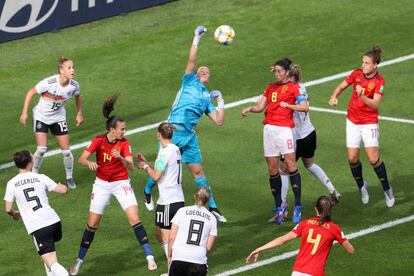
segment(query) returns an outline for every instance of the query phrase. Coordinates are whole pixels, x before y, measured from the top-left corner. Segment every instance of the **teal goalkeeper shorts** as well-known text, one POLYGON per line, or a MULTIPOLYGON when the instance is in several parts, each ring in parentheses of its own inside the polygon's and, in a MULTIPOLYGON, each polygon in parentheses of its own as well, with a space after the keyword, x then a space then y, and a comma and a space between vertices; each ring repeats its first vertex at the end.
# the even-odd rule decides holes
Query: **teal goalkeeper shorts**
POLYGON ((202 159, 201 152, 199 146, 198 139, 195 133, 183 130, 176 130, 173 134, 172 143, 176 145, 180 149, 182 157, 182 162, 186 164, 202 164, 202 159))

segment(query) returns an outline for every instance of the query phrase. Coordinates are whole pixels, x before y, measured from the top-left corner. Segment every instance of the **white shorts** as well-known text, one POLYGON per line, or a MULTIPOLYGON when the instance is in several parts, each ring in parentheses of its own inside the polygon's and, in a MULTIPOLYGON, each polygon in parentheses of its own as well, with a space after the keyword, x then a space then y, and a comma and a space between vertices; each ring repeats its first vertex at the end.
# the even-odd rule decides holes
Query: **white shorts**
POLYGON ((123 180, 111 182, 104 181, 96 177, 91 196, 90 207, 90 212, 99 214, 103 214, 104 210, 109 204, 111 199, 111 195, 114 195, 123 209, 124 210, 129 207, 134 205, 138 205, 136 199, 134 192, 130 184, 130 180, 123 180))
POLYGON ((293 271, 291 275, 292 276, 313 276, 310 274, 308 274, 296 271, 293 271))
POLYGON ((293 134, 292 129, 288 127, 277 126, 266 124, 263 130, 263 135, 264 157, 273 157, 295 152, 293 134))
POLYGON ((379 124, 364 124, 358 125, 354 123, 347 119, 346 124, 346 144, 348 148, 360 148, 361 138, 363 142, 365 147, 365 148, 370 147, 379 147, 379 124))

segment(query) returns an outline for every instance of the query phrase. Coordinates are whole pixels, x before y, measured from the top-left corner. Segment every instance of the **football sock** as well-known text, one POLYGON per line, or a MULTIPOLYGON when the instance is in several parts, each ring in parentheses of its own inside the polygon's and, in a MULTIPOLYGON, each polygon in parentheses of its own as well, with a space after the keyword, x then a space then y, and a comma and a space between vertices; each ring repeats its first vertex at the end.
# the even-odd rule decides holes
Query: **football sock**
POLYGON ((80 247, 79 252, 78 258, 82 260, 84 260, 84 259, 89 248, 94 238, 95 232, 98 229, 88 226, 87 226, 84 232, 81 243, 80 247))
POLYGON ((308 167, 305 168, 314 175, 324 186, 328 189, 329 193, 333 193, 335 190, 334 186, 333 185, 328 177, 324 171, 315 163, 308 167))
POLYGON ((288 174, 285 173, 281 171, 279 173, 280 175, 282 184, 281 189, 281 198, 282 202, 286 202, 287 198, 288 189, 289 185, 289 178, 288 174))
POLYGON ((66 179, 70 179, 73 178, 73 170, 74 160, 73 155, 70 149, 66 149, 62 150, 63 157, 63 161, 66 173, 66 179))
POLYGON ((168 241, 165 240, 165 241, 160 242, 160 245, 167 258, 168 258, 168 241))
POLYGON ((290 180, 292 189, 294 194, 295 200, 295 206, 301 205, 301 178, 300 174, 298 170, 294 171, 295 172, 290 173, 290 180))
POLYGON ((150 246, 148 237, 145 229, 142 222, 132 226, 133 229, 135 234, 136 238, 142 247, 144 252, 146 256, 152 255, 152 252, 150 246))
POLYGON ((44 154, 47 152, 47 147, 45 146, 37 146, 37 148, 33 156, 33 165, 32 172, 37 173, 39 172, 43 159, 44 154))
POLYGON ((46 264, 45 262, 44 265, 46 273, 47 276, 54 276, 54 274, 46 264))
POLYGON ((269 180, 269 182, 272 194, 274 198, 275 206, 277 208, 281 206, 282 202, 281 194, 281 190, 282 184, 280 174, 275 174, 277 175, 270 175, 269 180))
POLYGON ((382 185, 382 187, 384 191, 388 191, 390 188, 389 182, 388 181, 387 174, 384 162, 380 159, 378 159, 378 161, 374 164, 372 164, 373 168, 379 179, 382 185))
POLYGON ((53 275, 58 276, 68 276, 69 274, 67 270, 61 265, 57 262, 55 263, 53 263, 50 267, 50 269, 53 273, 53 275))
POLYGON ((351 170, 353 176, 360 190, 362 188, 364 184, 362 174, 362 166, 359 160, 355 164, 349 163, 351 170))
POLYGON ((148 177, 148 179, 145 186, 144 191, 147 194, 151 194, 151 191, 154 186, 155 186, 156 182, 155 180, 150 177, 149 179, 148 177))
POLYGON ((213 197, 213 192, 212 194, 211 186, 210 188, 207 180, 204 174, 202 175, 194 178, 194 181, 197 188, 198 189, 202 187, 208 187, 210 192, 210 199, 208 204, 209 208, 213 208, 217 209, 218 208, 216 203, 213 197))

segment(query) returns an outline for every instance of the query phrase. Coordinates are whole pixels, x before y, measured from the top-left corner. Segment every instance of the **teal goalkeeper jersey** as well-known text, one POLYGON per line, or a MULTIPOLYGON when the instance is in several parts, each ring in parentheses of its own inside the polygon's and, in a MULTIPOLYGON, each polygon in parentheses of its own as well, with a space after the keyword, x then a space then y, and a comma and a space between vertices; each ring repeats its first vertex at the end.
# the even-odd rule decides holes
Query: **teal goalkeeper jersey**
POLYGON ((203 114, 207 114, 216 111, 215 106, 212 104, 208 89, 200 82, 194 71, 193 70, 190 74, 183 74, 181 87, 176 96, 176 98, 172 106, 168 119, 168 123, 179 124, 189 131, 193 131, 194 127, 198 124, 200 118, 203 114))

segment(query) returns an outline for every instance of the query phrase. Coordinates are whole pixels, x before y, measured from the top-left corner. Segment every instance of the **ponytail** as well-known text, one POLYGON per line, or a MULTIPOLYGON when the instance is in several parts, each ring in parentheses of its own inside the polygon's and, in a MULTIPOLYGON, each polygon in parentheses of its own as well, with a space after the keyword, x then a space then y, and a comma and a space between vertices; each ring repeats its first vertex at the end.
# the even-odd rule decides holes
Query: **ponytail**
POLYGON ((102 112, 104 117, 107 118, 106 125, 106 130, 108 131, 112 128, 116 128, 118 122, 124 122, 125 120, 121 117, 116 115, 110 116, 110 113, 114 110, 114 106, 117 100, 119 95, 115 94, 105 99, 103 106, 102 112))
POLYGON ((209 188, 205 187, 201 187, 196 193, 194 196, 195 202, 196 205, 201 207, 202 206, 207 206, 208 203, 210 198, 210 192, 209 188))
POLYGON ((299 83, 301 80, 301 66, 296 64, 292 66, 289 71, 289 77, 291 77, 295 83, 299 83))
POLYGON ((325 223, 326 222, 331 221, 331 211, 333 204, 333 203, 329 197, 325 196, 320 196, 317 201, 315 206, 318 211, 320 216, 319 225, 321 225, 325 223))

